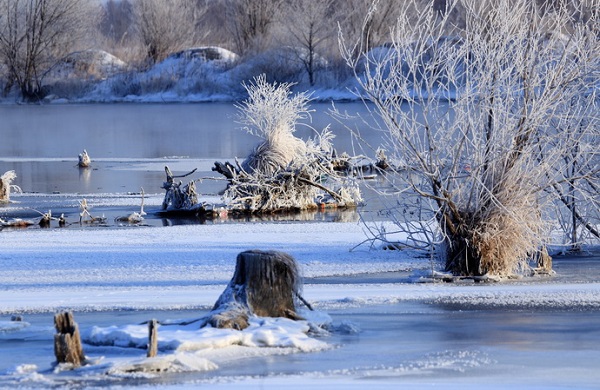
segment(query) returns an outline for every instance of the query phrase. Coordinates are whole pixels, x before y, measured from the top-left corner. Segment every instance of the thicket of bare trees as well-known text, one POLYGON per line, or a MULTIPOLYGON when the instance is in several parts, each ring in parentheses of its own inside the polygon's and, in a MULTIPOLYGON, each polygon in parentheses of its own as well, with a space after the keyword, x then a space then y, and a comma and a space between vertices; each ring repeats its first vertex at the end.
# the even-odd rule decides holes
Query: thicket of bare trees
MULTIPOLYGON (((350 70, 340 56, 336 35, 339 30, 350 41, 359 41, 363 44, 355 47, 355 56, 390 42, 389 33, 398 18, 401 7, 396 0, 334 0, 318 1, 296 0, 291 1, 275 0, 110 0, 100 3, 71 0, 0 0, 0 85, 7 94, 15 85, 25 99, 35 100, 43 97, 44 78, 50 69, 69 53, 84 49, 101 49, 113 54, 127 63, 134 71, 160 61, 171 53, 193 46, 220 46, 238 54, 243 67, 231 77, 238 84, 264 72, 270 81, 295 82, 309 86, 319 83, 329 87, 343 83, 350 75, 350 70), (96 35, 93 40, 88 39, 90 34, 96 35)), ((461 4, 447 8, 451 0, 413 0, 417 8, 427 8, 447 19, 445 34, 452 35, 452 30, 465 28, 465 7, 461 4)), ((594 7, 577 7, 592 0, 568 0, 562 1, 538 0, 539 9, 545 12, 563 3, 581 18, 589 17, 594 7)), ((409 24, 417 23, 415 10, 405 20, 409 24)), ((135 77, 131 75, 125 77, 121 84, 135 77)))
POLYGON ((241 55, 263 51, 268 48, 272 37, 272 29, 281 14, 282 8, 285 3, 285 0, 225 0, 221 3, 226 15, 226 26, 234 45, 233 50, 241 55))
POLYGON ((93 6, 88 2, 76 0, 0 0, 0 57, 6 68, 6 77, 5 91, 10 90, 14 84, 18 87, 24 99, 29 100, 37 100, 43 97, 43 80, 53 66, 67 55, 81 47, 85 41, 86 33, 93 24, 93 6))
MULTIPOLYGON (((387 211, 399 230, 407 234, 411 245, 429 250, 443 243, 447 270, 462 276, 507 276, 529 268, 529 262, 535 258, 543 269, 550 266, 545 248, 556 217, 552 204, 558 199, 584 227, 589 214, 574 214, 585 198, 597 210, 599 101, 597 89, 600 63, 599 22, 596 1, 579 8, 562 4, 543 8, 527 0, 456 0, 448 3, 448 9, 441 13, 415 2, 404 2, 387 46, 358 55, 366 45, 364 38, 353 45, 343 44, 344 57, 351 68, 362 71, 355 76, 370 102, 386 137, 385 147, 401 168, 389 186, 397 203, 387 211), (463 8, 464 25, 451 24, 454 6, 463 8)), ((376 237, 386 241, 388 232, 374 229, 376 237)))
POLYGON ((133 9, 132 5, 129 1, 121 0, 107 0, 101 11, 101 15, 99 28, 101 33, 109 39, 122 44, 132 38, 133 32, 133 9))
POLYGON ((146 58, 152 63, 160 62, 171 53, 190 47, 199 42, 198 38, 202 38, 201 33, 196 27, 197 20, 207 11, 195 1, 185 0, 172 0, 168 1, 158 0, 133 1, 133 20, 137 30, 138 37, 146 53, 146 58))
MULTIPOLYGON (((85 1, 65 0, 52 1, 38 0, 1 0, 0 41, 2 45, 0 73, 1 83, 7 93, 16 84, 24 98, 35 100, 43 97, 43 80, 48 71, 69 53, 84 49, 99 49, 107 51, 128 63, 131 69, 144 69, 148 66, 161 61, 171 53, 190 47, 217 45, 237 53, 248 66, 236 76, 241 80, 248 80, 260 73, 266 73, 270 81, 287 82, 304 82, 312 86, 321 72, 329 76, 321 79, 334 84, 349 75, 340 57, 336 39, 338 26, 349 36, 360 36, 363 32, 363 19, 372 0, 329 0, 322 2, 299 0, 179 0, 169 1, 147 0, 109 0, 100 4, 85 1), (36 34, 44 34, 44 38, 25 42, 36 34)), ((394 0, 380 0, 378 7, 369 13, 368 33, 365 37, 373 45, 380 45, 395 16, 394 0)))
POLYGON ((135 30, 132 3, 126 0, 108 0, 101 9, 99 19, 98 45, 103 49, 109 52, 127 63, 134 61, 138 61, 145 54, 142 49, 135 48, 134 40, 135 38, 135 30))

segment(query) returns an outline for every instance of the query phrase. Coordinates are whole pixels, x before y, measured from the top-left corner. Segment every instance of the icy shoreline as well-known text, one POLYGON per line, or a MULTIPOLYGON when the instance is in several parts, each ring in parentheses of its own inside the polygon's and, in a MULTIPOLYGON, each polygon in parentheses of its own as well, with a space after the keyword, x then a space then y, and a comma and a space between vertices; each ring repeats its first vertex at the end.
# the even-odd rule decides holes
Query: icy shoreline
POLYGON ((189 388, 201 385, 220 386, 225 388, 254 387, 277 388, 286 382, 286 387, 387 388, 402 385, 435 385, 448 388, 474 387, 486 383, 518 385, 523 388, 541 386, 593 388, 598 376, 591 362, 596 361, 600 337, 591 324, 600 316, 600 265, 596 247, 588 258, 555 258, 557 276, 526 278, 498 283, 447 283, 426 281, 431 270, 442 267, 410 251, 370 250, 367 244, 354 249, 365 237, 361 223, 287 222, 283 223, 237 223, 156 227, 65 229, 33 229, 0 232, 0 339, 5 347, 1 353, 0 385, 36 388, 74 384, 81 387, 102 386, 189 388), (156 314, 175 320, 208 312, 233 274, 237 253, 251 248, 280 250, 290 253, 299 262, 306 281, 302 295, 317 311, 308 323, 257 319, 250 330, 221 332, 189 326, 163 327, 158 359, 145 359, 143 347, 147 325, 140 325, 140 318, 156 314), (52 313, 71 309, 81 326, 85 352, 92 360, 92 364, 76 370, 52 365, 52 313), (312 321, 326 324, 324 334, 305 334, 316 325, 312 321), (10 321, 11 315, 23 315, 24 323, 10 321), (566 352, 572 359, 563 367, 562 357, 566 352), (525 341, 546 336, 552 337, 536 343, 525 341), (587 340, 584 348, 577 342, 582 336, 587 340), (555 373, 549 377, 545 372, 548 367, 555 373), (554 352, 544 355, 546 347, 554 352))

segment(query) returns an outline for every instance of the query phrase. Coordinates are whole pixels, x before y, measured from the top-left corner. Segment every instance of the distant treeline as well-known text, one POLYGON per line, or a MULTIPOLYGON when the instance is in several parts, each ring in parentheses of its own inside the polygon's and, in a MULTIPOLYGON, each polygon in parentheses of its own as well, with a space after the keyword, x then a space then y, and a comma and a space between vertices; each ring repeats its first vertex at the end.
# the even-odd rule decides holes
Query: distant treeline
MULTIPOLYGON (((170 54, 188 48, 202 46, 218 46, 236 53, 240 62, 253 61, 261 66, 255 72, 265 73, 270 80, 302 83, 308 86, 320 85, 329 86, 338 85, 352 75, 340 58, 339 39, 340 33, 347 42, 355 42, 357 55, 386 43, 398 18, 398 0, 124 0, 92 1, 70 0, 0 0, 0 87, 4 96, 15 94, 24 100, 36 101, 51 92, 51 85, 61 81, 56 67, 73 53, 93 49, 110 53, 126 63, 130 70, 142 71, 163 60, 170 54)), ((451 0, 405 0, 414 2, 415 10, 429 9, 441 15, 451 11, 454 26, 460 26, 464 21, 461 6, 449 7, 451 0)), ((583 2, 595 0, 536 0, 543 12, 563 3, 583 2)), ((587 10, 576 17, 584 18, 594 9, 591 5, 582 9, 587 10)), ((488 0, 477 1, 484 5, 488 0)))

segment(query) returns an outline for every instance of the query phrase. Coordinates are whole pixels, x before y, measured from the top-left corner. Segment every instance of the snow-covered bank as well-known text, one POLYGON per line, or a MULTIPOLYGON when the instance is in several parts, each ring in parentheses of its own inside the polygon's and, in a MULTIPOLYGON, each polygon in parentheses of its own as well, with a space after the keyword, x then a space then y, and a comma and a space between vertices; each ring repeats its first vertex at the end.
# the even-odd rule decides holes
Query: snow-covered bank
POLYGON ((281 250, 289 253, 299 261, 305 277, 312 277, 402 271, 427 267, 429 263, 398 252, 381 251, 376 253, 365 250, 349 250, 364 239, 361 225, 354 223, 260 223, 256 224, 190 225, 161 228, 24 231, 3 232, 0 247, 2 271, 0 278, 4 291, 0 312, 20 310, 54 310, 60 307, 97 307, 106 309, 125 306, 129 308, 150 307, 207 306, 213 304, 220 290, 232 276, 237 254, 246 249, 281 250), (154 303, 148 298, 153 294, 161 297, 154 303), (133 289, 138 294, 125 294, 133 289))
POLYGON ((285 223, 238 223, 157 227, 65 229, 6 231, 0 232, 0 343, 0 386, 39 388, 65 385, 185 388, 206 385, 234 388, 241 386, 276 388, 289 381, 289 387, 380 388, 433 385, 451 388, 475 387, 492 381, 498 385, 593 388, 599 377, 592 363, 597 360, 600 337, 591 325, 600 314, 600 275, 597 257, 555 261, 559 275, 494 283, 433 283, 422 277, 441 266, 410 251, 368 250, 366 245, 350 250, 365 239, 362 225, 355 223, 285 223), (200 318, 210 309, 233 274, 237 253, 251 248, 281 250, 289 253, 299 261, 306 281, 302 295, 317 311, 302 310, 308 321, 252 318, 251 327, 243 331, 198 328, 197 323, 177 326, 177 321, 200 318), (62 310, 72 310, 80 326, 89 365, 73 370, 66 366, 54 366, 51 349, 53 337, 52 314, 62 310), (163 322, 159 330, 159 357, 144 358, 148 326, 140 322, 155 317, 163 322), (23 315, 23 322, 9 321, 11 315, 23 315), (584 336, 585 346, 577 341, 584 336))
POLYGON ((211 306, 233 274, 237 253, 248 249, 279 250, 287 252, 297 259, 308 282, 305 288, 306 298, 323 308, 352 305, 389 303, 414 300, 450 304, 508 306, 600 308, 599 281, 579 279, 565 283, 560 274, 555 277, 530 278, 498 284, 483 284, 405 283, 419 280, 433 269, 439 270, 440 266, 410 251, 369 250, 367 245, 354 247, 365 239, 363 227, 360 223, 232 223, 226 224, 173 226, 164 228, 2 231, 0 254, 2 297, 0 313, 29 312, 50 312, 62 309, 87 310, 204 308, 211 306), (379 279, 381 274, 387 275, 384 282, 379 279), (319 282, 334 277, 335 281, 319 282))

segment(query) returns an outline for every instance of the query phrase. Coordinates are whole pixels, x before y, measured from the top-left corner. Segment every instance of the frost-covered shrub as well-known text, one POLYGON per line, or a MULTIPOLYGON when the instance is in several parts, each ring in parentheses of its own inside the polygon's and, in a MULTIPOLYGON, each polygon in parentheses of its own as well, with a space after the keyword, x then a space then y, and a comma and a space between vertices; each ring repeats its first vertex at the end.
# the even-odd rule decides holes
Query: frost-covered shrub
POLYGON ((109 92, 113 95, 117 97, 124 97, 130 95, 140 95, 142 91, 142 87, 139 79, 138 72, 130 71, 116 76, 110 79, 108 83, 109 85, 109 92))
POLYGON ((250 58, 245 58, 241 64, 232 72, 232 76, 237 79, 240 83, 251 80, 258 75, 265 75, 266 81, 270 82, 285 83, 296 83, 302 81, 304 70, 303 65, 298 60, 296 52, 292 48, 286 47, 268 50, 250 58))
MULTIPOLYGON (((524 0, 454 0, 448 2, 449 11, 458 6, 464 7, 464 26, 454 25, 450 13, 434 13, 431 3, 414 12, 417 2, 407 2, 399 7, 399 18, 386 46, 357 55, 357 45, 341 44, 348 66, 357 72, 355 78, 371 102, 377 128, 382 130, 384 147, 393 161, 404 161, 404 166, 389 184, 397 198, 392 201, 395 205, 384 211, 408 239, 406 244, 432 252, 438 244, 444 245, 446 270, 460 276, 507 276, 531 271, 530 263, 537 262, 538 271, 549 272, 545 246, 549 239, 552 202, 564 198, 565 184, 583 188, 576 182, 584 176, 597 189, 597 158, 587 139, 597 140, 597 91, 589 87, 598 85, 599 64, 598 13, 582 19, 563 4, 551 9, 539 8, 535 2, 524 0), (574 155, 579 169, 574 173, 560 168, 574 155), (449 29, 459 38, 446 38, 449 29)), ((389 234, 383 229, 375 230, 377 239, 386 240, 389 234)), ((577 198, 585 192, 572 190, 577 198)))
POLYGON ((309 117, 308 94, 302 93, 292 96, 290 88, 292 84, 271 84, 262 76, 257 78, 253 84, 245 85, 249 98, 238 106, 240 110, 240 121, 247 131, 263 140, 244 161, 231 171, 230 183, 224 195, 227 202, 232 208, 252 212, 273 212, 316 208, 318 204, 330 203, 335 206, 355 206, 362 200, 355 180, 335 172, 331 163, 333 150, 331 142, 333 136, 327 127, 314 138, 306 141, 296 137, 294 133, 298 122, 309 117))

